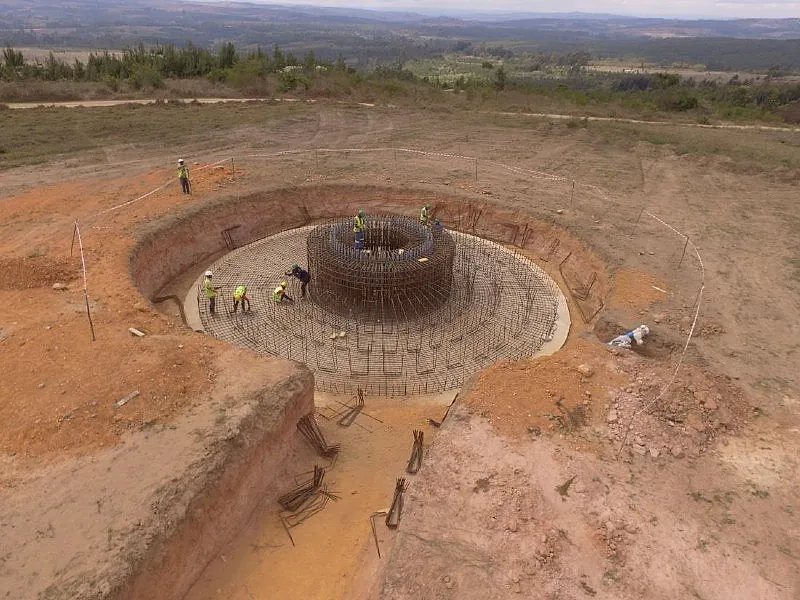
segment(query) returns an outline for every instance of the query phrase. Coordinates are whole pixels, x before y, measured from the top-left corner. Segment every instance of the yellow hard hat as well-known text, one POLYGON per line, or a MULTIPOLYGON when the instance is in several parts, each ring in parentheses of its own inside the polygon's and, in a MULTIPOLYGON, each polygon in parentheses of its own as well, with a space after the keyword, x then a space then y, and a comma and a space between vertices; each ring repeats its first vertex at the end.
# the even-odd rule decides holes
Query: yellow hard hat
POLYGON ((286 288, 288 286, 288 282, 284 281, 280 284, 281 287, 286 288))

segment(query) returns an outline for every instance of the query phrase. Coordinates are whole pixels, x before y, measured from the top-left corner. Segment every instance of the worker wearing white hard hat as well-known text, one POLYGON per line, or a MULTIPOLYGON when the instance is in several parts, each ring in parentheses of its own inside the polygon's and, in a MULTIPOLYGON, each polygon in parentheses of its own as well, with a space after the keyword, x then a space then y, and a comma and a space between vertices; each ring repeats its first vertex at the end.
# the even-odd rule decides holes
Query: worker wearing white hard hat
POLYGON ((186 194, 191 194, 191 187, 189 179, 189 172, 182 158, 178 160, 178 172, 179 180, 181 184, 183 193, 186 194))
POLYGON ((212 281, 213 275, 212 271, 208 270, 205 274, 203 285, 204 292, 209 304, 209 311, 211 315, 215 315, 215 310, 217 291, 222 288, 213 285, 212 281))

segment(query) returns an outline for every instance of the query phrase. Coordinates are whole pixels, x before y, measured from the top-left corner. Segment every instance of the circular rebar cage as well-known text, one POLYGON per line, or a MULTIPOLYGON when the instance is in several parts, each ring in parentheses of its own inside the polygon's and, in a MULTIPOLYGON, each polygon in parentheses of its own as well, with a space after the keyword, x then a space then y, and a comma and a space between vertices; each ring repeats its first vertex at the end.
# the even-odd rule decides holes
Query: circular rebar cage
POLYGON ((367 217, 363 243, 358 245, 352 219, 341 220, 316 227, 308 236, 307 247, 309 271, 313 274, 310 289, 314 302, 335 313, 364 320, 387 321, 404 321, 418 317, 441 306, 449 300, 451 290, 455 243, 448 232, 435 232, 409 217, 388 215, 376 217, 367 217))
MULTIPOLYGON (((215 284, 222 287, 216 302, 216 314, 211 314, 202 287, 198 287, 198 304, 202 323, 207 333, 258 352, 280 356, 306 364, 314 372, 317 389, 333 393, 352 394, 359 388, 368 394, 388 396, 438 392, 461 386, 467 377, 500 359, 518 359, 530 357, 555 336, 560 311, 566 312, 566 302, 558 286, 544 271, 524 256, 497 243, 456 231, 427 235, 413 220, 378 217, 371 220, 375 237, 364 247, 372 252, 359 259, 351 247, 352 219, 285 231, 234 250, 211 265, 215 284), (341 282, 337 277, 368 277, 375 269, 385 281, 397 271, 402 282, 404 265, 425 265, 414 259, 433 255, 437 243, 441 246, 443 271, 452 257, 450 276, 430 277, 431 288, 440 295, 428 300, 424 294, 407 292, 402 301, 389 301, 391 293, 385 293, 382 309, 369 304, 354 281, 341 282), (294 302, 274 302, 272 292, 293 264, 310 265, 311 280, 306 298, 301 298, 300 282, 291 277, 288 291, 294 302), (241 284, 247 285, 252 311, 245 313, 240 305, 234 313, 233 291, 241 284), (380 253, 397 252, 399 246, 409 253, 409 260, 383 260, 380 253), (341 300, 326 297, 325 288, 341 296, 341 300), (350 270, 341 270, 336 261, 346 260, 350 270), (391 232, 390 223, 398 223, 399 232, 391 232), (333 283, 324 281, 333 275, 333 283)), ((419 289, 419 276, 425 286, 427 276, 413 270, 411 290, 419 289)))

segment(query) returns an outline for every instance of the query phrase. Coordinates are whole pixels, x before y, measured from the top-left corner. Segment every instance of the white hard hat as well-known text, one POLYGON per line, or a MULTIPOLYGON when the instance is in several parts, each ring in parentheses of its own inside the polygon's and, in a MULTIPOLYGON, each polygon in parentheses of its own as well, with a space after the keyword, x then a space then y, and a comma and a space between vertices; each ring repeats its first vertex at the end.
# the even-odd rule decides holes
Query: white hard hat
POLYGON ((213 276, 213 275, 212 271, 208 270, 207 272, 206 270, 205 276, 209 277, 213 276))
POLYGON ((184 158, 183 160, 182 158, 178 160, 179 165, 180 164, 183 164, 184 162, 184 158))

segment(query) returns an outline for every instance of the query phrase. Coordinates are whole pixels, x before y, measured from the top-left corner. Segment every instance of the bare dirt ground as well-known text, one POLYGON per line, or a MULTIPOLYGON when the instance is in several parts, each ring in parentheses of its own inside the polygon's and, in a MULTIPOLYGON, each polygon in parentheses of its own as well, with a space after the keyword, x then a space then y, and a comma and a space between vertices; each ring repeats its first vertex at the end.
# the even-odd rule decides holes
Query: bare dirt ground
MULTIPOLYGON (((796 160, 797 146, 782 133, 685 130, 679 144, 652 143, 653 131, 597 122, 581 128, 553 119, 329 106, 321 104, 284 112, 264 104, 262 120, 181 144, 167 141, 134 151, 122 144, 3 173, 0 297, 0 345, 5 353, 0 409, 1 589, 30 591, 6 597, 27 598, 52 585, 49 598, 72 597, 64 586, 109 524, 86 521, 65 546, 48 532, 61 532, 70 516, 36 509, 52 492, 48 468, 75 475, 70 485, 80 486, 82 461, 105 461, 132 432, 170 430, 216 378, 224 347, 186 331, 174 315, 149 308, 128 276, 128 256, 142 228, 156 218, 217 197, 276 183, 374 182, 481 193, 486 202, 555 222, 590 244, 606 261, 612 287, 594 324, 577 327, 562 354, 533 363, 499 364, 483 373, 436 438, 422 472, 412 481, 402 524, 390 560, 372 561, 367 516, 354 516, 380 498, 384 508, 409 445, 385 446, 386 473, 356 468, 347 484, 360 492, 340 501, 347 520, 319 514, 325 549, 349 529, 354 549, 341 547, 328 572, 343 581, 294 589, 284 577, 284 598, 381 597, 501 597, 517 593, 554 598, 796 598, 800 594, 797 436, 800 387, 796 366, 800 335, 796 317, 800 302, 798 173, 785 158, 796 160), (321 147, 360 148, 383 146, 411 147, 480 157, 476 181, 473 163, 386 154, 238 163, 236 183, 227 170, 208 170, 196 176, 194 197, 181 196, 175 186, 85 226, 89 296, 99 340, 90 342, 77 261, 69 257, 73 220, 149 191, 174 175, 171 166, 177 155, 209 158, 321 147), (690 255, 680 262, 683 240, 645 218, 635 223, 643 205, 689 235, 702 252, 707 277, 697 332, 673 386, 651 406, 671 377, 691 324, 699 283, 697 261, 690 255), (641 353, 611 353, 601 343, 643 322, 655 330, 641 353), (571 198, 569 185, 501 168, 491 160, 599 186, 625 205, 606 204, 580 186, 571 198), (118 411, 112 404, 135 389, 142 395, 118 411), (740 154, 748 145, 758 149, 757 161, 740 154), (52 557, 59 552, 66 561, 55 574, 52 557), (147 338, 132 338, 127 328, 145 329, 147 338), (12 512, 27 528, 10 528, 12 512), (372 496, 362 505, 356 500, 363 490, 372 496)), ((234 585, 280 568, 309 569, 329 554, 275 548, 271 529, 260 525, 232 544, 266 547, 251 558, 236 558, 235 570, 213 562, 196 597, 272 597, 272 590, 234 585)), ((123 482, 109 482, 105 495, 125 494, 123 482)), ((97 498, 89 493, 76 499, 94 511, 97 498)), ((182 459, 163 464, 157 473, 183 468, 182 459)), ((108 566, 97 562, 96 577, 102 582, 108 566)), ((422 416, 397 416, 407 426, 422 416)))
MULTIPOLYGON (((396 475, 403 472, 413 443, 413 430, 423 430, 429 438, 434 432, 428 424, 427 418, 440 419, 454 396, 453 392, 437 396, 403 399, 393 398, 369 398, 363 415, 349 428, 338 426, 330 409, 342 411, 338 398, 318 394, 316 400, 321 415, 332 415, 330 420, 319 418, 321 427, 327 439, 342 445, 342 452, 325 476, 329 487, 340 496, 340 501, 330 502, 324 511, 291 531, 294 545, 285 532, 275 509, 275 496, 266 498, 243 530, 209 567, 187 596, 187 600, 271 598, 346 598, 353 582, 364 569, 364 558, 358 550, 365 548, 375 550, 368 518, 374 512, 386 509, 386 497, 393 491, 396 475), (316 566, 312 569, 297 569, 302 564, 316 566)), ((309 470, 321 460, 310 452, 296 462, 298 473, 309 470)), ((284 481, 284 492, 292 488, 293 480, 284 481)))

